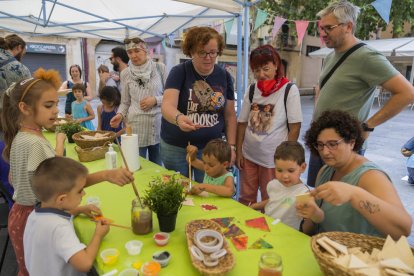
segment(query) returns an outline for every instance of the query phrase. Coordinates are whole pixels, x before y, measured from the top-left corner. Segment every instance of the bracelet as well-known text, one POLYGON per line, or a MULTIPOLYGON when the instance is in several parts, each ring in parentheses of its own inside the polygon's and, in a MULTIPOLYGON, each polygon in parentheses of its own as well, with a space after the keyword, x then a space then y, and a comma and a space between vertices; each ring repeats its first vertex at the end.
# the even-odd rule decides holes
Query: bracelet
POLYGON ((178 112, 175 117, 175 123, 178 127, 179 124, 178 123, 178 118, 182 115, 184 114, 179 112, 178 112))
POLYGON ((236 146, 234 145, 230 145, 231 149, 235 152, 237 151, 236 148, 236 146))
POLYGON ((117 114, 121 115, 121 120, 124 120, 124 117, 122 113, 117 113, 117 114))

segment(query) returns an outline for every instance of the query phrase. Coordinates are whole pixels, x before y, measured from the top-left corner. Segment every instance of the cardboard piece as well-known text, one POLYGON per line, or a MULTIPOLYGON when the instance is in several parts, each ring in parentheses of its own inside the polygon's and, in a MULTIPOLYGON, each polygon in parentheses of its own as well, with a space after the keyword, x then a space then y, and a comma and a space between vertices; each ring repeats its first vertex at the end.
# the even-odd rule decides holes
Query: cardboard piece
POLYGON ((367 268, 368 266, 367 264, 356 256, 352 254, 351 253, 348 268, 352 269, 363 268, 367 268))
POLYGON ((213 221, 219 224, 222 228, 226 228, 229 227, 229 226, 234 219, 234 217, 225 217, 223 218, 216 218, 210 219, 213 221))
POLYGON ((245 250, 247 249, 248 236, 244 235, 242 235, 235 237, 231 237, 231 240, 233 244, 238 251, 245 250))
POLYGON ((317 243, 329 253, 333 256, 336 257, 337 257, 337 255, 334 249, 329 245, 322 239, 321 238, 315 241, 317 242, 317 243))
POLYGON ((310 193, 306 193, 302 194, 296 195, 296 203, 300 203, 304 204, 312 197, 310 193))
POLYGON ((246 225, 247 226, 252 228, 261 229, 259 230, 270 232, 270 229, 264 217, 257 217, 259 218, 250 219, 245 221, 246 225))
POLYGON ((245 232, 239 228, 239 227, 234 224, 233 224, 228 228, 226 229, 223 234, 228 238, 233 237, 239 236, 245 234, 245 232))
POLYGON ((260 238, 254 242, 249 248, 250 249, 269 249, 273 248, 273 246, 267 242, 262 238, 260 238))
POLYGON ((338 251, 343 254, 348 254, 348 250, 347 247, 332 240, 325 236, 320 239, 322 239, 329 245, 338 251))

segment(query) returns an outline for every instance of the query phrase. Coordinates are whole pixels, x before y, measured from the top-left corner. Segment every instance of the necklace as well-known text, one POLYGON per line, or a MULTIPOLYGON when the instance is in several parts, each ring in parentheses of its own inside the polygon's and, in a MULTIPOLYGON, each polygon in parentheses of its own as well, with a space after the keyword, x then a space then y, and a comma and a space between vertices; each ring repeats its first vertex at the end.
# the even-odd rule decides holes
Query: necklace
POLYGON ((41 132, 41 128, 34 128, 27 126, 21 125, 21 128, 23 128, 34 131, 39 132, 41 132))
POLYGON ((195 67, 193 62, 193 66, 194 70, 198 77, 201 77, 199 78, 203 79, 204 82, 206 82, 207 78, 213 73, 214 69, 214 66, 213 69, 207 76, 203 76, 199 73, 198 72, 195 67))

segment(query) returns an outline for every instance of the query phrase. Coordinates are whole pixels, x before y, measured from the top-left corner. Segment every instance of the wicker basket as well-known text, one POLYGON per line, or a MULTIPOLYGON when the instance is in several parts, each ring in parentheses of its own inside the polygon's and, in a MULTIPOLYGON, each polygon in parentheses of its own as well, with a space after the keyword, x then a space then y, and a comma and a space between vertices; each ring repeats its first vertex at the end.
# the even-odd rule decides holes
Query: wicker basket
POLYGON ((63 118, 59 118, 57 119, 55 124, 53 124, 53 126, 49 128, 45 128, 46 130, 50 132, 54 132, 56 131, 56 127, 59 126, 69 123, 71 120, 72 119, 63 118))
POLYGON ((109 150, 109 146, 110 142, 106 142, 103 146, 94 147, 92 148, 88 148, 84 149, 78 146, 75 146, 75 151, 77 152, 78 156, 80 162, 89 162, 105 158, 105 153, 109 150))
POLYGON ((358 276, 362 274, 350 270, 334 262, 334 257, 323 249, 316 241, 321 237, 325 236, 332 240, 344 245, 348 247, 348 248, 357 247, 361 248, 361 251, 371 253, 374 247, 381 250, 386 239, 366 235, 347 232, 325 232, 314 236, 311 239, 311 246, 313 253, 319 264, 320 268, 324 275, 341 276, 358 276))
POLYGON ((116 133, 111 131, 84 131, 73 134, 72 138, 78 146, 84 149, 102 146, 107 142, 108 142, 112 143, 116 137, 116 133), (107 137, 99 138, 101 139, 89 140, 83 139, 81 135, 87 135, 92 136, 96 134, 96 133, 107 134, 107 137))
POLYGON ((221 229, 218 224, 210 220, 193 220, 186 225, 186 234, 188 246, 190 257, 192 261, 193 266, 203 275, 210 276, 219 276, 224 275, 228 272, 234 267, 235 263, 235 259, 233 254, 231 251, 227 242, 223 236, 224 241, 223 248, 227 250, 227 254, 223 257, 219 259, 218 265, 214 267, 209 267, 205 266, 202 262, 196 259, 192 254, 190 249, 194 244, 193 238, 195 233, 199 230, 204 229, 210 229, 215 230, 221 233, 221 229))

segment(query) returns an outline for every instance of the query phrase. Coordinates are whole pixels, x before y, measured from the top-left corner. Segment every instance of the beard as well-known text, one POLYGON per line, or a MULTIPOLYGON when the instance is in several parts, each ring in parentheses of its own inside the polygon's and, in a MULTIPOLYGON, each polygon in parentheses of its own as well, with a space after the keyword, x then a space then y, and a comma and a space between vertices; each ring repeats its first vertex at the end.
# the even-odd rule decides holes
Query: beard
POLYGON ((115 62, 111 65, 113 65, 113 70, 117 72, 119 72, 119 63, 117 62, 115 62))

